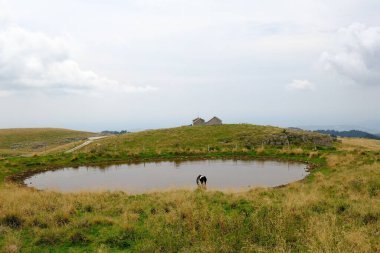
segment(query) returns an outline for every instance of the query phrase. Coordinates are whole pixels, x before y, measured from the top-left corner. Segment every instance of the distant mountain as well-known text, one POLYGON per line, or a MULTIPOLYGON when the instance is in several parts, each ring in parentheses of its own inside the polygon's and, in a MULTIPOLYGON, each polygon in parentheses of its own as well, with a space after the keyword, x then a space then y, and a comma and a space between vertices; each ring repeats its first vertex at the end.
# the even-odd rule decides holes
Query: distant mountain
POLYGON ((374 134, 379 133, 379 129, 380 127, 367 127, 359 125, 302 125, 304 126, 298 125, 299 126, 294 126, 305 130, 316 131, 317 131, 321 129, 341 131, 349 131, 354 129, 355 130, 366 132, 372 134, 374 134))
POLYGON ((330 130, 317 130, 313 132, 316 132, 324 134, 328 134, 333 136, 346 137, 360 138, 375 139, 380 139, 380 136, 378 135, 368 133, 363 131, 357 130, 342 131, 330 130))
POLYGON ((300 131, 306 131, 302 129, 297 127, 288 127, 289 130, 300 131))
POLYGON ((102 131, 101 134, 104 135, 119 135, 124 134, 129 132, 126 130, 119 131, 115 131, 105 130, 106 131, 102 131))

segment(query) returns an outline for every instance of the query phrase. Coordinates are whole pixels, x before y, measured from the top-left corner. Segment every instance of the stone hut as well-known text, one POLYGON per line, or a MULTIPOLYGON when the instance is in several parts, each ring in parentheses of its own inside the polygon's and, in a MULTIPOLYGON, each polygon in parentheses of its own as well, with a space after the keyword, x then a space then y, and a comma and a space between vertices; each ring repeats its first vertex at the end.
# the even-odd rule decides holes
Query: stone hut
POLYGON ((197 117, 199 118, 197 118, 193 120, 193 124, 192 124, 193 126, 200 125, 222 125, 222 120, 217 117, 213 117, 213 118, 206 122, 205 121, 204 119, 197 117))
POLYGON ((205 120, 201 118, 197 117, 197 118, 193 120, 193 125, 192 123, 193 126, 198 125, 205 125, 205 120))
POLYGON ((222 125, 222 120, 215 116, 207 122, 204 124, 209 125, 222 125))

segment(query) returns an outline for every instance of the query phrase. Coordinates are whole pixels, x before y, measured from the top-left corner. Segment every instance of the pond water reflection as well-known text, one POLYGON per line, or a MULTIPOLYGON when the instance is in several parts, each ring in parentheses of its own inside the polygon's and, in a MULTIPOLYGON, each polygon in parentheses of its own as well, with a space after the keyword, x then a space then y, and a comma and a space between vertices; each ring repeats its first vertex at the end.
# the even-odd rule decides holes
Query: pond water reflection
POLYGON ((289 162, 251 160, 197 160, 195 161, 183 161, 179 162, 171 161, 167 161, 131 164, 111 165, 100 167, 90 166, 92 167, 83 166, 76 168, 65 168, 57 170, 44 172, 31 176, 24 181, 26 185, 39 189, 44 190, 48 189, 66 192, 85 191, 114 190, 121 190, 133 193, 139 193, 176 188, 192 188, 196 187, 196 178, 198 174, 206 175, 208 180, 207 185, 208 189, 216 189, 220 190, 237 189, 258 186, 266 186, 273 187, 299 180, 308 175, 305 164, 289 162))

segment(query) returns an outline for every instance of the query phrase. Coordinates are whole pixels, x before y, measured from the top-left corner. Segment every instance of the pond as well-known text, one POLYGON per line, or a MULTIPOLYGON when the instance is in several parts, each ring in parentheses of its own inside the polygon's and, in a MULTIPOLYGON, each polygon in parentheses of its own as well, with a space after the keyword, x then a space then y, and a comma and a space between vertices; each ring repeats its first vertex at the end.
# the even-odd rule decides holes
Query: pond
POLYGON ((196 187, 196 178, 199 174, 207 176, 207 188, 218 190, 241 190, 256 186, 273 187, 303 179, 308 174, 306 165, 301 163, 272 161, 246 160, 199 160, 195 161, 173 161, 151 162, 131 164, 111 165, 102 167, 86 166, 75 168, 67 168, 39 173, 28 178, 24 182, 27 186, 42 190, 55 190, 65 192, 115 190, 122 190, 131 193, 142 193, 146 192, 167 190, 175 188, 182 188, 191 189, 196 187))

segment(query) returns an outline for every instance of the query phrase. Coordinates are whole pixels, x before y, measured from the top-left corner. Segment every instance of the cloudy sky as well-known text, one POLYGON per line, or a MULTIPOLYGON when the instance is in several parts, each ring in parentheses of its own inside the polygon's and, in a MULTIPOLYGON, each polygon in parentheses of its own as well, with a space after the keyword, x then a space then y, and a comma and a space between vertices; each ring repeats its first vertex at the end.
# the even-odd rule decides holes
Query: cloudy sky
POLYGON ((94 131, 169 127, 188 124, 198 115, 207 119, 216 115, 228 123, 248 123, 285 126, 358 126, 380 133, 380 1, 370 0, 266 0, 102 0, 0 0, 0 128, 21 127, 60 127, 94 131))

